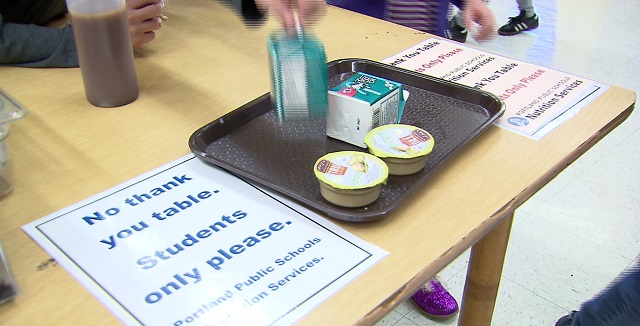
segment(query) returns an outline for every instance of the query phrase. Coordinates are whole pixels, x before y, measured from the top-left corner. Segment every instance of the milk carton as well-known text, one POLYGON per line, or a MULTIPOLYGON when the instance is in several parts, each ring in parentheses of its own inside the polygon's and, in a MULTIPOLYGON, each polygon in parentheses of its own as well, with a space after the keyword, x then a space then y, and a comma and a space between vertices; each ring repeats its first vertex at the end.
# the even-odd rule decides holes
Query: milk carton
POLYGON ((344 82, 331 89, 328 94, 328 102, 329 106, 326 129, 327 136, 364 148, 368 147, 364 142, 365 137, 370 130, 382 125, 399 123, 404 105, 404 96, 402 88, 402 84, 364 73, 357 73, 344 82))

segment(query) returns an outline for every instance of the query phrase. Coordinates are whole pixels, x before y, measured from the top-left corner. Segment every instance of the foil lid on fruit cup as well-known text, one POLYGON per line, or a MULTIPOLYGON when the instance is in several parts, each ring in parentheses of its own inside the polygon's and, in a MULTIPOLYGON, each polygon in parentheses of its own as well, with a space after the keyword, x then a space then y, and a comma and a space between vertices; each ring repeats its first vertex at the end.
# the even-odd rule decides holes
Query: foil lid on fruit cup
POLYGON ((364 141, 373 155, 384 158, 402 158, 406 159, 428 155, 433 150, 434 144, 434 139, 429 133, 422 129, 414 126, 400 124, 382 125, 370 131, 364 141))
POLYGON ((370 154, 356 151, 342 151, 327 154, 318 159, 314 166, 314 171, 317 178, 321 181, 337 189, 363 189, 386 183, 388 176, 388 167, 382 160, 370 154))

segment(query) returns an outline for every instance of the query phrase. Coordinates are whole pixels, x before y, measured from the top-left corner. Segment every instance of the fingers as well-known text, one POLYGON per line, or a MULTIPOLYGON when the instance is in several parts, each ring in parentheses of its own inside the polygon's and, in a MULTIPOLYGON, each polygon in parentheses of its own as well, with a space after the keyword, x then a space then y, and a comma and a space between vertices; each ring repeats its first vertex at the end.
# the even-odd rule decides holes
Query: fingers
POLYGON ((493 14, 489 11, 483 15, 478 18, 477 21, 479 25, 478 32, 474 38, 480 41, 491 39, 494 35, 496 30, 495 21, 493 14))
POLYGON ((161 25, 161 19, 157 16, 155 17, 139 23, 135 25, 130 25, 129 29, 131 36, 131 41, 134 48, 139 48, 154 40, 156 37, 155 31, 160 29, 161 25))
POLYGON ((134 24, 161 16, 162 14, 162 9, 158 4, 157 0, 127 0, 127 11, 130 24, 134 24))
POLYGON ((285 30, 295 30, 296 26, 295 15, 297 15, 300 24, 304 26, 309 26, 314 24, 316 20, 323 16, 326 11, 326 5, 324 0, 296 0, 292 1, 288 0, 256 0, 256 4, 262 9, 276 15, 280 20, 285 30))
POLYGON ((284 1, 274 0, 276 1, 271 1, 271 5, 269 10, 275 13, 279 17, 282 22, 283 26, 286 30, 295 30, 296 24, 294 16, 294 12, 289 1, 284 1))
POLYGON ((156 36, 155 31, 160 30, 163 15, 161 7, 157 0, 126 0, 130 36, 131 34, 131 41, 134 48, 139 48, 154 40, 156 36))
POLYGON ((463 11, 463 18, 467 28, 474 26, 474 22, 479 25, 476 29, 477 32, 472 36, 479 41, 487 40, 493 37, 495 32, 495 18, 491 10, 483 1, 471 0, 466 3, 467 4, 463 11))
POLYGON ((126 4, 128 9, 138 9, 151 5, 158 5, 158 8, 161 9, 163 8, 158 4, 160 4, 159 0, 126 0, 126 4))
POLYGON ((471 29, 474 24, 474 20, 472 19, 472 15, 469 10, 465 10, 464 12, 463 10, 463 20, 465 25, 467 29, 471 29))
POLYGON ((316 23, 326 12, 326 4, 324 0, 320 1, 314 0, 298 0, 297 4, 298 6, 298 17, 301 25, 306 26, 310 26, 316 23))
POLYGON ((152 41, 156 38, 156 36, 155 32, 151 31, 150 32, 146 32, 140 35, 137 35, 135 39, 136 40, 132 39, 132 45, 134 49, 136 49, 140 48, 146 44, 151 42, 152 41))

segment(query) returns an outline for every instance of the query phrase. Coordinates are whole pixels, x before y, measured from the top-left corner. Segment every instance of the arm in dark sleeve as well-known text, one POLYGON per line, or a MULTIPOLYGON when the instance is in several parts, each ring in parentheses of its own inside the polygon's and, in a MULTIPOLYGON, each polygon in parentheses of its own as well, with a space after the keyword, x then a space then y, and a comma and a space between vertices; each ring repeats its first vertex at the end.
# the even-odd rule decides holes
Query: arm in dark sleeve
POLYGON ((4 65, 39 68, 46 67, 77 67, 79 64, 72 29, 70 24, 61 29, 46 27, 30 24, 23 24, 5 23, 0 14, 0 65, 4 65))
POLYGON ((463 8, 463 0, 450 0, 450 3, 457 7, 458 8, 462 10, 463 8))
POLYGON ((259 10, 254 0, 223 0, 221 1, 229 5, 236 10, 236 12, 244 18, 246 22, 252 23, 256 23, 263 22, 267 16, 259 10))

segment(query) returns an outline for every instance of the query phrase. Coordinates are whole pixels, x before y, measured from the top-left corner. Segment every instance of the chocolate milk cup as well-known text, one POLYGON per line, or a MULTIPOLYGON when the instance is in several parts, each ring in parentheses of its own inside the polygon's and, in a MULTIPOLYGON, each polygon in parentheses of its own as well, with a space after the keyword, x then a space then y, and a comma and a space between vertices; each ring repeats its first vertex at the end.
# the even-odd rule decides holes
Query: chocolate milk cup
POLYGON ((115 107, 130 103, 137 99, 139 92, 137 77, 135 69, 133 51, 129 31, 125 0, 66 0, 71 19, 87 101, 96 106, 103 107, 115 107))

